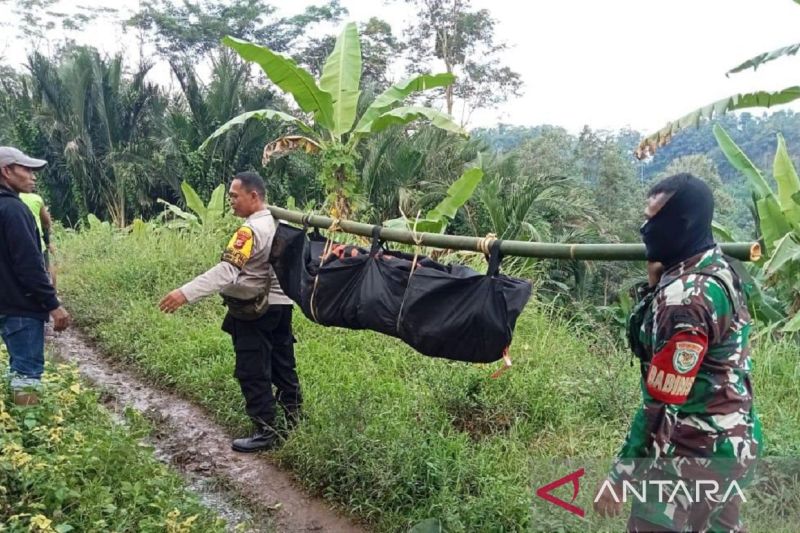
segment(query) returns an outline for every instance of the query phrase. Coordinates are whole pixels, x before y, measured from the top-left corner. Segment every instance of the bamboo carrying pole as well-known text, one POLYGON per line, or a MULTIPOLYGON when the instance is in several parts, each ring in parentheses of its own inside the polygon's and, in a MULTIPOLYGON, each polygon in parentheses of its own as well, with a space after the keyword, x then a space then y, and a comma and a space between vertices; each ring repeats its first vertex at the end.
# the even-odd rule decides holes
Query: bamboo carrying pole
MULTIPOLYGON (((537 242, 503 240, 500 245, 501 252, 507 256, 561 259, 624 261, 646 260, 644 244, 556 244, 537 242)), ((409 244, 419 244, 431 247, 475 251, 484 251, 488 240, 484 238, 428 233, 419 233, 415 235, 407 230, 380 227, 380 236, 383 240, 409 244)), ((334 220, 328 217, 316 215, 310 215, 269 205, 270 212, 278 219, 324 229, 331 227, 334 220)), ((720 243, 723 253, 744 261, 758 261, 761 256, 761 248, 758 242, 720 243)), ((374 225, 341 219, 338 224, 342 231, 371 238, 374 225)))

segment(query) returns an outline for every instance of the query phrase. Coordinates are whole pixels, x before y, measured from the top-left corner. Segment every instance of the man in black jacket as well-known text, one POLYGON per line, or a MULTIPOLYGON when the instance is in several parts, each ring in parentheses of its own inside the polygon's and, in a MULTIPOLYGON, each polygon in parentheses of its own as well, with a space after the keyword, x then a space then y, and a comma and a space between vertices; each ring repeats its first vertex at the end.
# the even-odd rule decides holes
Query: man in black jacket
POLYGON ((61 305, 49 280, 44 263, 40 236, 31 212, 19 198, 19 192, 32 192, 35 182, 34 170, 38 170, 47 165, 46 161, 32 158, 13 147, 0 147, 0 288, 0 330, 10 357, 9 372, 16 405, 32 405, 38 403, 38 397, 35 391, 39 386, 44 367, 44 325, 49 316, 53 318, 56 332, 65 329, 69 323, 69 314, 61 305))

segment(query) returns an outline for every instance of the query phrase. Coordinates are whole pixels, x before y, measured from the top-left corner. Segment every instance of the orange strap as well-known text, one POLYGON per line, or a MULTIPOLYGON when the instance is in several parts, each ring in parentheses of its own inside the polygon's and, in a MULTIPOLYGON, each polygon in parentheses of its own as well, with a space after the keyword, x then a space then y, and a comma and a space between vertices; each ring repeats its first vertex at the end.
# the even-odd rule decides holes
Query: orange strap
POLYGON ((503 362, 503 366, 491 374, 491 379, 496 379, 503 375, 507 370, 511 368, 512 364, 511 358, 508 353, 510 348, 507 346, 503 352, 502 358, 503 362))

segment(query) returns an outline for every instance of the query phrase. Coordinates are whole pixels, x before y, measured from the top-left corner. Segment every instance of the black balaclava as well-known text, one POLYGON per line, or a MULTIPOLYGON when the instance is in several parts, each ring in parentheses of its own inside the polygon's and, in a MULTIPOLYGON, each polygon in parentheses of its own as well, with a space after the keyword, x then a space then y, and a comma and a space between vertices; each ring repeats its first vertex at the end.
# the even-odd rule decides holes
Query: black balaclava
POLYGON ((641 227, 640 232, 647 251, 646 255, 648 260, 661 262, 667 269, 686 259, 711 248, 715 245, 711 227, 714 210, 714 200, 712 192, 706 183, 691 175, 685 175, 685 181, 655 216, 651 218, 641 227))

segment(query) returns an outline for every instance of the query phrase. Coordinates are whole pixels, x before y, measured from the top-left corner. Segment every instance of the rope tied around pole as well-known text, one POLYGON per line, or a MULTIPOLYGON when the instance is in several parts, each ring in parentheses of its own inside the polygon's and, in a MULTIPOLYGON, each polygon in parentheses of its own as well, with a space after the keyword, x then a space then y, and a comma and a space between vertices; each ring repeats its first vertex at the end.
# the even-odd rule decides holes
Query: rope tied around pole
POLYGON ((417 233, 417 227, 421 211, 418 211, 414 224, 411 230, 413 240, 417 248, 422 244, 423 239, 421 234, 417 233))
POLYGON ((492 244, 498 240, 495 233, 488 233, 485 237, 479 239, 476 247, 478 251, 483 253, 485 255, 489 255, 491 251, 492 244))

